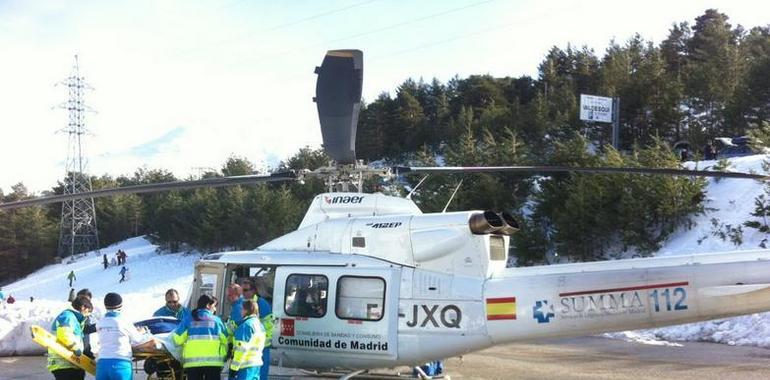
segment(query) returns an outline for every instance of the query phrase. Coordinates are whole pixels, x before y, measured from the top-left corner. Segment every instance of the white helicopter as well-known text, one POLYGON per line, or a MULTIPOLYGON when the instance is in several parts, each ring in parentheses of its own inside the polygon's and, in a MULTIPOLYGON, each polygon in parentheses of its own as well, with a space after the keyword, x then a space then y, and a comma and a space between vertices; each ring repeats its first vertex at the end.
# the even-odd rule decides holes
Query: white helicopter
MULTIPOLYGON (((125 193, 137 193, 300 179, 306 175, 326 178, 330 191, 315 197, 297 230, 249 251, 208 254, 196 264, 191 300, 206 292, 223 300, 227 286, 242 277, 257 277, 264 296, 271 300, 276 320, 272 344, 272 364, 294 368, 349 371, 348 377, 370 369, 418 365, 429 361, 456 356, 510 342, 672 325, 770 310, 770 250, 529 267, 506 268, 510 235, 517 231, 517 223, 507 212, 473 211, 424 214, 410 199, 348 191, 360 187, 365 176, 391 174, 389 169, 370 169, 355 159, 354 145, 362 82, 362 52, 357 50, 330 50, 317 72, 316 99, 326 152, 335 160, 332 166, 301 174, 281 173, 268 176, 239 176, 101 190, 0 204, 0 209, 125 193)), ((573 172, 626 173, 769 179, 759 174, 671 169, 507 166, 503 167, 411 167, 394 169, 399 173, 526 172, 533 173, 573 172)), ((229 315, 226 303, 221 315, 229 315)))

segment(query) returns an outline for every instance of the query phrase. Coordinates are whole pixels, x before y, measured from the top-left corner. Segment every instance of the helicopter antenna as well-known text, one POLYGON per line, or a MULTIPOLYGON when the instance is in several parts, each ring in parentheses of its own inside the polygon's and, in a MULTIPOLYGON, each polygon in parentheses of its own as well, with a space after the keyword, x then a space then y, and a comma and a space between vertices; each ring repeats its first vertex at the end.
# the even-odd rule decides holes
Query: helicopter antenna
POLYGON ((409 193, 405 198, 411 200, 411 198, 414 193, 419 187, 429 176, 430 175, 425 175, 418 183, 409 193))
POLYGON ((458 184, 447 203, 442 211, 442 213, 445 213, 448 207, 451 203, 455 196, 457 192, 461 186, 464 180, 465 179, 461 179, 458 184))

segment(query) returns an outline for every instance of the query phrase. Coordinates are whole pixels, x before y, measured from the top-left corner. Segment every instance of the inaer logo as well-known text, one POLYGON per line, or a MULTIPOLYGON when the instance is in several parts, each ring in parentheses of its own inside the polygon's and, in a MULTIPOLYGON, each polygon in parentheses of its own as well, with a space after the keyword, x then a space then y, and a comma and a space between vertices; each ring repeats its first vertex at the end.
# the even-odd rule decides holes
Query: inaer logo
POLYGON ((324 201, 328 204, 360 204, 364 198, 364 196, 336 196, 334 197, 324 196, 324 201))

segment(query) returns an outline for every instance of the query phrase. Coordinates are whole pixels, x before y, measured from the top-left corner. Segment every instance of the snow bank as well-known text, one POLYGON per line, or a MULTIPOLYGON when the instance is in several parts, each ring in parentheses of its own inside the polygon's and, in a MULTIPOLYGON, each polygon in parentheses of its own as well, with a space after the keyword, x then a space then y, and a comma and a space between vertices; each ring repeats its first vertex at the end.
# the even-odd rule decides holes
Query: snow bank
MULTIPOLYGON (((755 207, 754 201, 756 197, 764 193, 764 183, 745 179, 709 179, 706 191, 706 202, 707 212, 694 218, 695 226, 689 230, 683 229, 672 235, 655 256, 685 255, 709 252, 718 252, 760 248, 762 241, 768 238, 767 234, 762 233, 753 228, 743 227, 743 244, 737 246, 729 240, 725 241, 712 234, 716 229, 712 224, 711 220, 716 219, 721 225, 734 227, 741 226, 743 222, 754 219, 751 215, 755 207)), ((732 171, 764 173, 762 163, 766 160, 770 160, 770 155, 755 155, 730 159, 731 166, 726 170, 732 171)), ((687 167, 693 169, 709 170, 715 166, 717 161, 686 162, 687 167)))
POLYGON ((166 289, 173 288, 179 290, 181 299, 185 301, 189 296, 195 262, 199 255, 166 254, 161 256, 156 252, 156 247, 140 236, 83 256, 74 262, 50 265, 22 279, 3 288, 6 295, 13 295, 17 302, 0 308, 0 356, 42 353, 42 348, 32 341, 29 332, 29 326, 35 324, 49 328, 54 318, 68 306, 67 298, 70 290, 67 279, 68 272, 74 271, 77 279, 72 285, 75 290, 89 288, 93 294, 96 318, 100 317, 104 309, 102 299, 109 292, 116 292, 122 295, 124 307, 123 312, 130 320, 140 320, 150 317, 154 311, 163 305, 166 289), (120 284, 119 266, 104 269, 102 263, 102 253, 112 259, 119 248, 128 254, 126 266, 129 270, 129 280, 120 284), (34 297, 34 301, 30 302, 30 297, 34 297))

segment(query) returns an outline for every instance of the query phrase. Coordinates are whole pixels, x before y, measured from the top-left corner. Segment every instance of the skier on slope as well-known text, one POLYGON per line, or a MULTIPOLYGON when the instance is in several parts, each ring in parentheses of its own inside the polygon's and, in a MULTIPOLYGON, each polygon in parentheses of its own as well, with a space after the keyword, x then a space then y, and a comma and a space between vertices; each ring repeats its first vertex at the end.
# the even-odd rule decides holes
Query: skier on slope
POLYGON ((69 281, 69 287, 72 287, 73 282, 76 281, 76 277, 74 273, 74 270, 73 270, 68 274, 67 278, 69 281))

